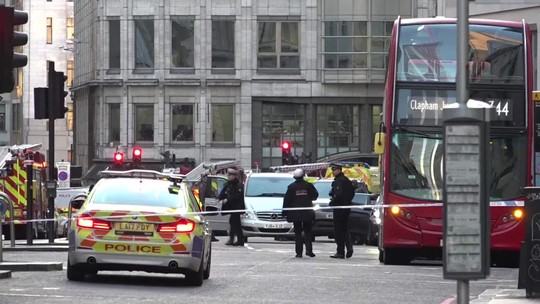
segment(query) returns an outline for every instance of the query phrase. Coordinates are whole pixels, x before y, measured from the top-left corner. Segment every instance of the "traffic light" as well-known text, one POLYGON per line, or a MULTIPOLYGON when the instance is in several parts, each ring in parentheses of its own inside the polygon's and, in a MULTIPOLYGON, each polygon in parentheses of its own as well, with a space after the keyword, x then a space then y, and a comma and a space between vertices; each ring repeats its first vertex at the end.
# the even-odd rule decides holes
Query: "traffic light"
POLYGON ((142 149, 138 147, 134 147, 132 153, 132 157, 133 161, 141 161, 142 155, 142 149))
POLYGON ((68 94, 68 92, 64 90, 64 84, 67 79, 63 72, 56 72, 54 66, 54 62, 49 62, 48 69, 48 96, 47 103, 53 102, 52 109, 53 119, 64 118, 66 113, 68 109, 65 105, 65 98, 68 94))
POLYGON ((282 152, 282 165, 290 165, 291 163, 291 147, 292 145, 288 142, 284 142, 281 144, 282 152))
POLYGON ((122 152, 118 151, 114 153, 113 158, 114 167, 117 169, 118 169, 122 168, 124 160, 124 155, 122 152))
POLYGON ((26 24, 28 21, 28 14, 25 12, 14 10, 13 7, 0 6, 0 93, 7 93, 12 91, 14 87, 13 69, 26 66, 27 64, 27 56, 19 53, 15 53, 13 47, 26 45, 28 41, 28 37, 26 33, 22 33, 14 30, 14 26, 26 24))
POLYGON ((48 111, 48 88, 34 88, 34 118, 37 119, 47 119, 49 118, 48 111))

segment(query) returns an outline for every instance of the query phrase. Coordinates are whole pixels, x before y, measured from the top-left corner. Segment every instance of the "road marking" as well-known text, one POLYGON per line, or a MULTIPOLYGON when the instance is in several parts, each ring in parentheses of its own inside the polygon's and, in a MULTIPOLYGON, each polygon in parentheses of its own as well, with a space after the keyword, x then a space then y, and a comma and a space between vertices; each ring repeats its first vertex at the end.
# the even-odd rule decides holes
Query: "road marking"
POLYGON ((44 287, 41 289, 46 290, 60 290, 60 288, 56 287, 44 287))
POLYGON ((27 294, 9 293, 0 293, 1 296, 7 296, 26 297, 39 297, 58 298, 72 298, 72 296, 55 295, 41 294, 27 294))
POLYGON ((443 304, 449 304, 453 303, 456 300, 457 296, 455 295, 447 299, 440 303, 443 304))

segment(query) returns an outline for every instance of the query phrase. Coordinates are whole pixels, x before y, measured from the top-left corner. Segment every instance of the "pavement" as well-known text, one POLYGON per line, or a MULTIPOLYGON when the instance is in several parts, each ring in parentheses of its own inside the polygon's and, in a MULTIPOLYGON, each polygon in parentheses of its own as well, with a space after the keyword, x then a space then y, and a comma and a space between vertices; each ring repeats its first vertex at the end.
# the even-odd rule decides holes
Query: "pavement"
MULTIPOLYGON (((49 243, 49 241, 45 239, 33 240, 32 245, 27 245, 27 240, 16 240, 14 247, 11 247, 11 241, 2 241, 2 252, 19 251, 68 251, 68 242, 66 238, 61 239, 55 239, 53 243, 49 243)), ((11 278, 11 272, 18 271, 63 271, 63 264, 59 262, 41 262, 37 261, 27 262, 16 262, 0 261, 0 279, 11 278)))
POLYGON ((526 298, 526 289, 486 289, 483 293, 479 295, 477 299, 471 300, 470 303, 479 304, 517 304, 540 303, 540 295, 535 298, 526 298))

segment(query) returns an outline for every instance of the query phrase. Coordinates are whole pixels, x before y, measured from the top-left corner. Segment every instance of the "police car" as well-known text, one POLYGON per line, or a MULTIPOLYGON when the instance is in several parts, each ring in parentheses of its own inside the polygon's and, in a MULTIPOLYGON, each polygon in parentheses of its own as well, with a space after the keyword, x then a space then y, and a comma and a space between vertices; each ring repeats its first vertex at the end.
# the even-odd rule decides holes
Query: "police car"
POLYGON ((71 222, 68 234, 69 246, 67 269, 67 279, 77 281, 84 280, 86 274, 95 274, 102 270, 140 271, 166 273, 182 273, 190 285, 200 286, 210 276, 211 256, 211 229, 205 218, 200 213, 200 208, 192 192, 179 175, 170 175, 148 170, 131 170, 129 171, 101 171, 101 178, 95 185, 71 222))

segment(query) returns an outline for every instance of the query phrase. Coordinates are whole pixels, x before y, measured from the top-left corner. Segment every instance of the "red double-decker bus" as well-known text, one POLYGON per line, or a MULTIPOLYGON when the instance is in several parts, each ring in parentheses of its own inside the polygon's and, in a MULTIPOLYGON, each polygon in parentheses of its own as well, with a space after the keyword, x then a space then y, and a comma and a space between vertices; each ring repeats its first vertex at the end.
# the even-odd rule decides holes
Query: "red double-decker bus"
MULTIPOLYGON (((457 38, 457 28, 456 19, 438 17, 430 19, 397 19, 394 25, 389 53, 381 129, 375 136, 375 151, 381 155, 381 199, 383 206, 381 232, 379 246, 380 253, 379 260, 385 264, 405 264, 417 257, 438 258, 442 252, 443 207, 443 107, 456 102, 457 38)), ((469 50, 468 54, 469 94, 470 99, 486 102, 492 105, 489 153, 484 156, 490 160, 490 180, 489 185, 492 263, 518 266, 520 245, 524 237, 524 206, 523 188, 533 184, 533 103, 532 99, 533 71, 530 30, 528 24, 521 22, 470 19, 469 50)))

